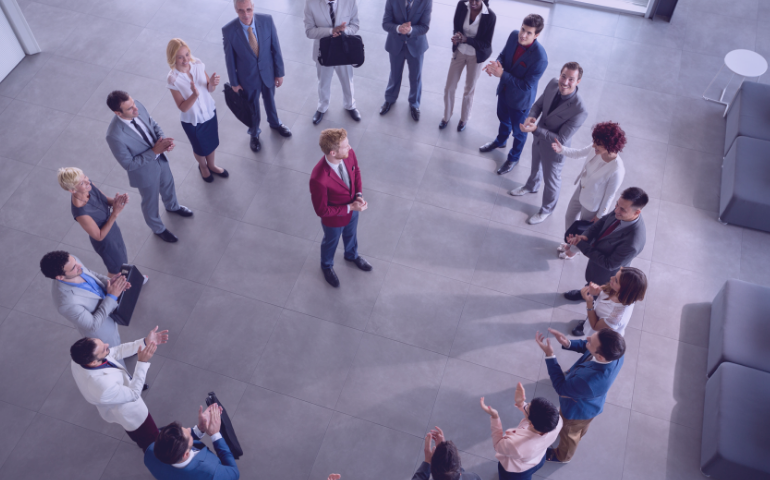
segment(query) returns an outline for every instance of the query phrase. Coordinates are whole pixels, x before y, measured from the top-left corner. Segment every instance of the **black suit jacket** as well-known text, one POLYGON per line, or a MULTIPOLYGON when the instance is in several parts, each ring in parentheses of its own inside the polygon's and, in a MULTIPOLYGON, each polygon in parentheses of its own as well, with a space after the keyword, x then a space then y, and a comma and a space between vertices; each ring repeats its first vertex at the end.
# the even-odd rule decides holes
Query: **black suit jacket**
MULTIPOLYGON (((466 43, 474 48, 476 52, 477 63, 481 63, 487 60, 491 56, 492 52, 491 42, 493 37, 496 20, 496 16, 492 10, 487 7, 488 14, 481 16, 480 22, 477 34, 474 38, 468 38, 466 43)), ((466 4, 466 0, 460 0, 457 5, 454 17, 454 33, 463 32, 463 27, 465 19, 468 13, 468 8, 466 4)), ((453 44, 452 51, 456 51, 458 45, 453 44)))
POLYGON ((603 286, 621 267, 629 266, 631 262, 643 249, 646 242, 646 229, 641 213, 636 223, 619 231, 614 231, 603 239, 597 240, 602 234, 616 220, 614 210, 596 222, 583 233, 589 240, 579 242, 577 246, 582 253, 589 258, 585 275, 586 281, 595 283, 603 286))

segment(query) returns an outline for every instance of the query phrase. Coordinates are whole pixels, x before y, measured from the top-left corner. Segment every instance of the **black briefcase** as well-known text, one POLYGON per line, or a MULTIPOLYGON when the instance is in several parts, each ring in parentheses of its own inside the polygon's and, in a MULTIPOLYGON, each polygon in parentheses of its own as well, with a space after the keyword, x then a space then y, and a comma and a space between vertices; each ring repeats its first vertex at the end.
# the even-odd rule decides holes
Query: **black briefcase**
POLYGON ((123 292, 118 298, 118 307, 109 315, 118 325, 129 326, 131 318, 140 294, 144 280, 143 276, 136 266, 127 264, 123 264, 121 268, 121 275, 125 276, 131 287, 123 292))
POLYGON ((226 104, 238 120, 250 128, 252 127, 252 107, 247 95, 243 87, 239 92, 235 92, 232 88, 229 83, 224 83, 224 93, 226 104))
POLYGON ((569 235, 581 235, 594 223, 587 220, 576 220, 568 229, 565 234, 564 239, 565 244, 569 235))
POLYGON ((222 408, 220 432, 231 452, 236 460, 243 455, 243 451, 240 445, 228 414, 226 410, 214 393, 210 391, 206 399, 206 405, 209 406, 216 403, 222 408))
POLYGON ((351 65, 355 68, 360 67, 364 62, 364 45, 361 37, 357 35, 348 35, 344 34, 335 37, 331 36, 325 37, 320 40, 319 63, 324 66, 330 66, 351 65))

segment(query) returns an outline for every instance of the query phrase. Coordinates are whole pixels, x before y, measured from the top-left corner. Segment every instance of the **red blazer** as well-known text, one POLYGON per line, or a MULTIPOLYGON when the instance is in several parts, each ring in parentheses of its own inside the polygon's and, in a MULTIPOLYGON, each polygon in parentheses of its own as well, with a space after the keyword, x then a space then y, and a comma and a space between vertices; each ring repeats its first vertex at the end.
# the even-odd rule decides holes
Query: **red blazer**
POLYGON ((356 193, 362 192, 362 181, 355 152, 351 149, 348 156, 344 161, 348 176, 351 181, 351 188, 347 189, 344 182, 337 173, 333 172, 323 156, 312 171, 309 184, 313 206, 317 215, 321 218, 322 224, 328 227, 344 227, 350 222, 353 212, 347 213, 347 205, 354 201, 356 193))

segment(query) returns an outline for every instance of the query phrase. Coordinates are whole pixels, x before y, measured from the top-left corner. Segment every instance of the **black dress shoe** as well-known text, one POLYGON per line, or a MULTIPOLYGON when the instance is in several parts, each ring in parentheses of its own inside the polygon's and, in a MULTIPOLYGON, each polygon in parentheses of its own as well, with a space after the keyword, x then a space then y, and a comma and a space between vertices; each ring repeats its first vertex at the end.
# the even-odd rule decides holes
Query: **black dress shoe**
POLYGON ((419 108, 413 107, 415 106, 410 106, 410 113, 414 121, 419 121, 420 116, 420 112, 419 108))
POLYGON ((223 168, 223 171, 220 173, 215 172, 212 170, 210 170, 213 174, 223 178, 228 178, 229 176, 229 174, 227 170, 223 168))
POLYGON ((170 243, 174 243, 178 241, 178 238, 167 229, 164 230, 164 231, 160 233, 156 233, 156 235, 160 237, 163 241, 170 243))
POLYGON ((252 136, 250 142, 250 147, 253 152, 259 152, 261 149, 261 144, 258 136, 252 136))
POLYGON ((460 132, 464 131, 466 127, 466 123, 465 123, 461 121, 458 123, 457 130, 459 132, 460 132))
POLYGON ((316 111, 313 117, 312 121, 314 125, 315 125, 319 124, 322 120, 324 115, 324 112, 316 111))
POLYGON ((352 119, 355 121, 359 122, 361 120, 361 116, 359 111, 355 108, 347 110, 347 111, 352 119))
POLYGON ((486 153, 498 148, 505 148, 507 144, 508 143, 499 144, 494 140, 490 142, 480 147, 479 146, 479 151, 483 153, 486 153))
POLYGON ((584 334, 584 327, 585 321, 580 321, 576 327, 571 331, 572 335, 577 336, 583 336, 584 334))
POLYGON ((438 128, 441 129, 445 129, 448 124, 448 122, 442 119, 440 123, 438 128))
POLYGON ((389 112, 390 109, 393 103, 386 101, 385 101, 381 107, 379 113, 380 115, 384 115, 389 112))
POLYGON ((355 259, 351 260, 345 259, 346 261, 354 263, 358 268, 364 271, 371 271, 373 268, 371 264, 369 264, 366 260, 359 256, 355 259))
POLYGON ((340 284, 339 280, 332 267, 327 269, 322 269, 324 276, 325 280, 333 287, 338 288, 340 284))
POLYGON ((289 128, 284 125, 285 124, 281 124, 276 127, 270 126, 271 129, 278 131, 279 134, 284 137, 291 137, 292 133, 289 128))
POLYGON ((172 210, 174 211, 167 210, 168 212, 177 214, 183 217, 190 217, 194 214, 193 213, 189 208, 180 205, 180 207, 176 210, 172 210))
POLYGON ((515 162, 508 160, 497 170, 497 175, 503 175, 508 173, 513 170, 513 169, 518 163, 518 161, 515 162))
POLYGON ((147 383, 143 384, 142 392, 143 391, 145 391, 149 389, 150 387, 147 383))
POLYGON ((202 178, 205 182, 209 183, 213 182, 214 178, 212 174, 214 172, 210 171, 209 177, 203 177, 201 166, 199 164, 199 170, 201 174, 202 178))
POLYGON ((582 295, 580 290, 571 290, 569 291, 564 293, 564 297, 568 300, 573 301, 582 301, 583 299, 582 295))

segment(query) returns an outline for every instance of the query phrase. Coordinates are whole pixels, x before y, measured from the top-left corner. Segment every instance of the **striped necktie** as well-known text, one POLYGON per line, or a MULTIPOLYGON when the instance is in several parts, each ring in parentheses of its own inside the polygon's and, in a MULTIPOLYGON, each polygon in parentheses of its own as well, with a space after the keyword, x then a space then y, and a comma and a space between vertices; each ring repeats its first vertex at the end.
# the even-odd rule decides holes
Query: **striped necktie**
POLYGON ((328 1, 330 17, 331 17, 332 26, 333 28, 336 24, 336 20, 334 10, 334 1, 328 1))

